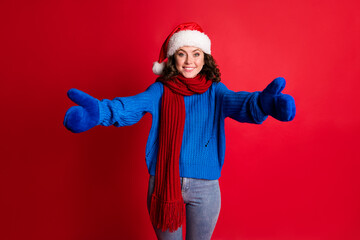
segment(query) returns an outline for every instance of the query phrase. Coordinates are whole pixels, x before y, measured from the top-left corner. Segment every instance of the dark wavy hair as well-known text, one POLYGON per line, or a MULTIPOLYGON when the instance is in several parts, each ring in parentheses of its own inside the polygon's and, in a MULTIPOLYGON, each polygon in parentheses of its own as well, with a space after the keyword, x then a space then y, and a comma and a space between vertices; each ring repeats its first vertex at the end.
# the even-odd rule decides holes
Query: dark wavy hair
MULTIPOLYGON (((204 53, 204 65, 202 69, 199 74, 201 74, 205 75, 208 80, 212 80, 214 82, 221 82, 221 77, 220 79, 221 74, 217 64, 216 63, 213 57, 209 54, 204 53)), ((175 55, 171 55, 173 56, 168 57, 168 61, 167 61, 163 71, 162 77, 164 80, 168 80, 173 77, 179 74, 178 70, 176 69, 175 60, 175 55)))

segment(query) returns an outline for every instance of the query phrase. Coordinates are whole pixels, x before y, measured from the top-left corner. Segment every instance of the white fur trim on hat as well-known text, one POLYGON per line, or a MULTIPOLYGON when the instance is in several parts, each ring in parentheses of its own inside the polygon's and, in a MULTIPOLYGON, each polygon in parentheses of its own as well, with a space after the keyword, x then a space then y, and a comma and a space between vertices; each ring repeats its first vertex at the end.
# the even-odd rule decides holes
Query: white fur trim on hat
POLYGON ((211 42, 208 36, 205 34, 195 30, 185 30, 176 33, 170 38, 168 46, 167 57, 168 57, 172 55, 180 48, 184 46, 191 46, 200 48, 203 51, 208 54, 211 54, 211 42))
POLYGON ((158 62, 154 62, 153 65, 153 69, 152 67, 153 73, 155 73, 157 75, 161 75, 163 71, 163 70, 165 67, 165 62, 160 63, 158 62))

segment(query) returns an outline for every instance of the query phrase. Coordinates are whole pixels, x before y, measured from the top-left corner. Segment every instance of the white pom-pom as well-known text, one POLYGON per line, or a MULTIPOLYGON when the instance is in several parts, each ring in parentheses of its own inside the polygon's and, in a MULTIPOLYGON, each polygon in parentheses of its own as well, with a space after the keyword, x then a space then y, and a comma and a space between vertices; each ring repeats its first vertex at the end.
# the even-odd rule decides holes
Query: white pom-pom
POLYGON ((154 73, 157 75, 161 75, 165 66, 165 62, 160 63, 158 62, 154 62, 152 70, 153 70, 153 74, 154 73))

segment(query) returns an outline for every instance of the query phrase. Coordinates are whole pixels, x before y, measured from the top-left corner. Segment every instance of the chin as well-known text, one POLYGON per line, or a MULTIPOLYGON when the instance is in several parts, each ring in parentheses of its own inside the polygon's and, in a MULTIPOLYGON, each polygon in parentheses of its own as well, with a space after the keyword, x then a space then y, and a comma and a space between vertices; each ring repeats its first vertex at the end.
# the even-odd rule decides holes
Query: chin
POLYGON ((197 76, 195 75, 190 75, 184 74, 186 75, 182 75, 186 78, 193 78, 197 76))
POLYGON ((185 78, 193 78, 197 76, 199 74, 197 73, 185 73, 187 72, 183 73, 185 72, 181 73, 185 78))

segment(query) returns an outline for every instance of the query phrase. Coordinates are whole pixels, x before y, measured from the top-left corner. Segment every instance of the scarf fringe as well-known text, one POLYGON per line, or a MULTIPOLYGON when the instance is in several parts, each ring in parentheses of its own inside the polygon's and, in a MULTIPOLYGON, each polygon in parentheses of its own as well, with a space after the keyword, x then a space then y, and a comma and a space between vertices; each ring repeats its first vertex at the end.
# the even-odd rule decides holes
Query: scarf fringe
POLYGON ((168 228, 170 232, 174 232, 181 226, 185 219, 185 206, 184 202, 182 198, 177 200, 171 201, 164 201, 159 198, 153 192, 151 201, 150 214, 151 221, 155 227, 161 229, 164 233, 168 228))

